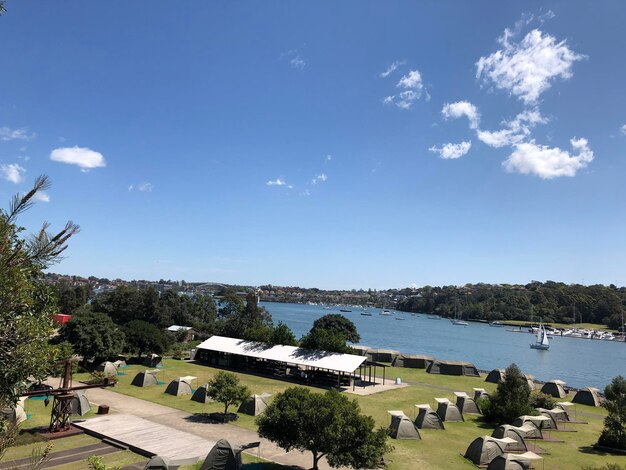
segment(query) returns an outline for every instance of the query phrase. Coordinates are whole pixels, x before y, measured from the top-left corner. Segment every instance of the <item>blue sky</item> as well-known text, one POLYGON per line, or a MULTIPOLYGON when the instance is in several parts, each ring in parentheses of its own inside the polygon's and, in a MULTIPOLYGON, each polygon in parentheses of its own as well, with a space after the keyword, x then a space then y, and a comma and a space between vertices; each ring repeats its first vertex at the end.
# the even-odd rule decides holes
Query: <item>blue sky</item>
POLYGON ((48 173, 54 185, 20 221, 33 232, 44 219, 59 229, 69 218, 82 227, 55 272, 125 279, 173 279, 336 288, 379 288, 483 282, 524 282, 550 279, 570 283, 626 283, 625 213, 626 130, 625 2, 353 2, 100 2, 68 1, 62 3, 9 0, 0 24, 3 53, 0 95, 0 199, 26 190, 38 174, 48 173))

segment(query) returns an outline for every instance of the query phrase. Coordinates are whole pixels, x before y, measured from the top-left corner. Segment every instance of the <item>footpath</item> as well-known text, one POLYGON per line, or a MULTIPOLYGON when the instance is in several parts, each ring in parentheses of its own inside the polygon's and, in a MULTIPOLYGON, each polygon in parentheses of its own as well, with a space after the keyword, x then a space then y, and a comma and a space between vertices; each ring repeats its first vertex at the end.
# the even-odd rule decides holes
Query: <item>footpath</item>
MULTIPOLYGON (((115 392, 111 390, 95 388, 88 391, 87 395, 90 402, 96 404, 107 404, 114 412, 129 414, 182 431, 187 432, 214 441, 225 439, 235 445, 261 441, 260 447, 246 452, 252 455, 284 465, 302 468, 310 468, 312 464, 312 455, 308 452, 304 453, 299 451, 286 452, 281 448, 267 440, 260 438, 256 432, 228 424, 205 422, 198 422, 195 415, 179 410, 115 392)), ((330 470, 330 466, 324 460, 320 462, 320 470, 330 470)))

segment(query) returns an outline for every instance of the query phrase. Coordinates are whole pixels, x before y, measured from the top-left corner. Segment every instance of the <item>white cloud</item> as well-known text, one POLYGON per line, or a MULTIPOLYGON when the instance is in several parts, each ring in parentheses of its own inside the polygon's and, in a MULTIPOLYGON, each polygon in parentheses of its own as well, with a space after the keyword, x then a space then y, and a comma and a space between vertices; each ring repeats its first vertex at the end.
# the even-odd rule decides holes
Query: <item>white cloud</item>
POLYGON ((620 127, 620 132, 624 135, 626 135, 626 124, 625 124, 620 127))
POLYGON ((593 152, 589 149, 587 140, 583 138, 578 139, 574 138, 569 141, 577 154, 573 155, 559 148, 551 148, 542 145, 538 145, 533 141, 517 144, 513 153, 502 163, 506 170, 510 172, 517 172, 523 174, 534 174, 543 179, 551 179, 563 176, 574 177, 578 170, 586 167, 594 158, 593 152))
POLYGON ((39 191, 35 193, 36 194, 32 197, 36 200, 42 202, 50 202, 50 196, 46 193, 43 191, 39 191))
POLYGON ((395 95, 391 95, 384 98, 383 101, 386 104, 393 104, 402 109, 410 109, 415 101, 419 100, 424 92, 427 101, 431 97, 425 92, 420 72, 417 70, 411 70, 409 73, 403 76, 396 85, 396 87, 404 90, 395 95))
POLYGON ((137 187, 139 191, 144 192, 152 192, 152 191, 154 187, 152 183, 148 182, 144 182, 140 184, 137 187))
POLYGON ((316 184, 320 182, 324 182, 328 179, 326 174, 324 173, 322 173, 318 175, 311 180, 311 183, 315 185, 316 184))
POLYGON ((582 60, 585 56, 574 52, 567 46, 566 41, 556 42, 555 38, 536 29, 529 32, 518 44, 510 41, 516 33, 506 29, 499 41, 503 48, 486 57, 481 57, 476 64, 477 68, 476 77, 481 78, 488 83, 493 83, 497 88, 507 90, 527 104, 535 104, 542 93, 550 88, 552 81, 557 78, 567 79, 572 76, 571 66, 577 61, 582 60))
POLYGON ((128 186, 128 191, 130 192, 134 190, 134 185, 132 184, 128 186))
POLYGON ((441 111, 445 119, 457 119, 463 116, 467 117, 471 129, 477 129, 480 121, 480 115, 475 105, 467 101, 460 101, 452 103, 446 103, 443 107, 441 111))
POLYGON ((332 154, 331 156, 330 154, 326 156, 326 161, 331 161, 332 159, 332 154))
POLYGON ((50 155, 50 159, 54 161, 76 165, 80 167, 83 172, 93 168, 106 167, 106 162, 102 154, 96 151, 86 148, 76 146, 72 147, 58 148, 53 150, 50 155))
POLYGON ((30 140, 35 137, 35 133, 29 135, 26 128, 14 129, 5 126, 0 128, 0 140, 4 141, 19 140, 30 140))
POLYGON ((268 186, 274 186, 281 187, 283 186, 289 188, 287 189, 292 189, 293 187, 292 185, 288 185, 285 181, 279 178, 275 179, 277 180, 270 180, 265 183, 268 186))
POLYGON ((4 179, 13 183, 18 184, 23 181, 23 173, 27 171, 18 164, 10 164, 6 165, 0 165, 0 173, 4 179))
POLYGON ((405 64, 407 62, 404 60, 399 60, 401 61, 396 61, 389 65, 387 69, 383 72, 379 74, 381 78, 385 78, 395 71, 400 66, 405 64))
POLYGON ((471 147, 471 141, 464 141, 458 144, 450 143, 445 144, 441 147, 432 146, 429 151, 439 154, 440 158, 445 159, 455 159, 459 158, 468 153, 471 147))
POLYGON ((529 136, 532 128, 537 124, 545 124, 548 120, 542 116, 538 110, 527 110, 517 115, 512 121, 503 121, 502 124, 505 128, 498 131, 488 131, 477 129, 477 138, 487 145, 497 148, 509 145, 513 145, 521 142, 529 136))
POLYGON ((281 54, 280 59, 286 59, 292 68, 295 68, 301 70, 305 68, 306 64, 306 60, 302 58, 297 49, 293 49, 281 54))

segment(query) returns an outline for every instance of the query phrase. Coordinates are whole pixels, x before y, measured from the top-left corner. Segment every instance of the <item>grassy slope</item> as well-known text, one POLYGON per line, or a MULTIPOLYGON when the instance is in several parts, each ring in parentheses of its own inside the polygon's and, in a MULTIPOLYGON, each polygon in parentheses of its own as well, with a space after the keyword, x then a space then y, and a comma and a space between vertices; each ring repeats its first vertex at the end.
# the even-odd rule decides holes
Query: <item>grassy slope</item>
MULTIPOLYGON (((387 410, 403 410, 409 417, 414 417, 414 405, 420 403, 430 403, 434 406, 434 397, 447 397, 454 400, 453 391, 464 391, 471 394, 473 387, 480 387, 490 391, 495 390, 495 384, 485 383, 484 378, 458 377, 426 374, 424 370, 387 368, 387 378, 399 377, 411 386, 381 393, 357 398, 364 413, 373 416, 379 426, 387 426, 389 422, 387 410)), ((387 457, 391 461, 390 470, 461 468, 470 468, 474 466, 460 456, 474 438, 491 433, 492 428, 481 423, 476 416, 468 415, 465 423, 447 423, 445 431, 422 430, 422 441, 393 441, 396 450, 387 457)), ((623 462, 623 457, 607 456, 592 452, 590 446, 596 442, 602 427, 602 417, 582 417, 581 413, 605 414, 603 409, 577 405, 578 418, 586 420, 589 424, 569 425, 578 431, 574 433, 552 433, 553 437, 561 438, 565 443, 538 443, 551 453, 545 456, 545 468, 578 469, 585 465, 597 465, 623 462)), ((222 411, 222 405, 215 403, 205 405, 190 401, 188 397, 175 397, 164 394, 166 385, 144 388, 130 386, 135 373, 143 368, 138 366, 130 366, 115 387, 115 391, 169 406, 192 413, 203 413, 222 411)), ((206 382, 218 371, 214 368, 167 359, 159 379, 166 382, 178 376, 191 375, 198 377, 198 385, 206 382)), ((275 393, 295 384, 252 375, 237 373, 241 380, 255 393, 275 393)), ((255 430, 254 418, 246 415, 241 415, 236 425, 255 430)))

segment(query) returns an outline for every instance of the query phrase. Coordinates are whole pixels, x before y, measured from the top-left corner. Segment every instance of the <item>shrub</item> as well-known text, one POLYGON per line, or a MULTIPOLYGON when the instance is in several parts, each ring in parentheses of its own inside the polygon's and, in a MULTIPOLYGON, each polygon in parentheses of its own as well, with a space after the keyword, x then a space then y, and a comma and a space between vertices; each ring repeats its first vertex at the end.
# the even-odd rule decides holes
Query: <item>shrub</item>
POLYGON ((530 388, 525 377, 518 368, 516 364, 511 364, 506 370, 505 375, 506 379, 498 384, 496 392, 490 398, 489 403, 484 412, 485 420, 499 424, 505 423, 510 424, 519 416, 532 414, 534 410, 530 403, 530 388))
POLYGON ((556 401, 552 396, 542 393, 538 391, 532 391, 530 395, 530 406, 534 408, 538 408, 551 409, 555 407, 556 401))

